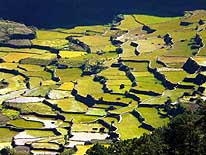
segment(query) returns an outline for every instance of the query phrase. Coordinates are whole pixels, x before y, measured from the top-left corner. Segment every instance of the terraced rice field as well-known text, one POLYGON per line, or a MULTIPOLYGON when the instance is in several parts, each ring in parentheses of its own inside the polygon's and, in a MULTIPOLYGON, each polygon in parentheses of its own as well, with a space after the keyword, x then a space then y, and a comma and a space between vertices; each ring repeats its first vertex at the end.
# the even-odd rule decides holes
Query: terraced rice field
MULTIPOLYGON (((205 45, 200 48, 191 48, 198 43, 193 40, 198 33, 206 44, 205 30, 200 31, 194 27, 200 28, 204 26, 198 24, 199 18, 193 18, 197 14, 206 22, 206 11, 197 11, 188 17, 159 17, 143 15, 124 15, 124 19, 119 23, 115 25, 111 25, 81 26, 70 29, 37 30, 37 37, 30 42, 34 45, 46 48, 45 50, 36 48, 22 48, 18 49, 5 47, 0 47, 0 54, 2 61, 0 64, 0 94, 0 148, 3 146, 28 146, 31 152, 35 154, 58 154, 65 149, 72 149, 77 145, 77 150, 76 154, 83 154, 87 148, 93 145, 86 145, 90 140, 90 144, 97 142, 108 144, 115 140, 139 137, 145 133, 149 133, 155 128, 163 126, 167 124, 172 116, 165 107, 168 103, 174 106, 179 104, 179 101, 189 97, 201 88, 205 88, 205 73, 206 69, 205 52, 205 45), (192 74, 187 68, 195 63, 194 71, 192 74), (83 43, 85 47, 90 47, 91 53, 81 46, 77 43, 83 43), (187 26, 181 26, 181 21, 193 23, 187 26), (77 40, 71 43, 67 37, 72 37, 77 40), (49 51, 48 46, 57 52, 49 51), (115 41, 121 43, 115 45, 115 41), (117 52, 122 48, 121 52, 117 52)), ((205 92, 199 92, 199 95, 205 96, 205 92)))

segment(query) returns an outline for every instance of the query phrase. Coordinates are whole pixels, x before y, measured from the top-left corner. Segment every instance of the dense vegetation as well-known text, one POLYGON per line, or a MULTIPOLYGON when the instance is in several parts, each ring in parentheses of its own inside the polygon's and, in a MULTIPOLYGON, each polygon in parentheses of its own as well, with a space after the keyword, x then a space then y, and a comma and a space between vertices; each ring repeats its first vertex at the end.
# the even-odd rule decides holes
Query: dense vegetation
POLYGON ((201 106, 194 111, 186 110, 184 113, 177 116, 171 120, 167 127, 158 128, 150 134, 145 134, 139 138, 136 138, 117 142, 108 147, 105 147, 99 144, 95 144, 92 148, 87 151, 87 155, 150 155, 148 154, 155 155, 204 155, 206 152, 206 102, 199 102, 198 106, 201 106))

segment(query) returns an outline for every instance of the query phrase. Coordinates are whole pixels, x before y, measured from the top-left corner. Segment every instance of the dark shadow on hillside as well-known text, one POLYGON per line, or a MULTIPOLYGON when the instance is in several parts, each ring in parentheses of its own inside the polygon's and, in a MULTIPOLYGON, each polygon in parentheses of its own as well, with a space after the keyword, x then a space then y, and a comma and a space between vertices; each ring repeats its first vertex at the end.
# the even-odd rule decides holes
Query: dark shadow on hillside
POLYGON ((144 14, 162 16, 173 16, 182 15, 185 10, 206 9, 206 0, 170 0, 172 1, 164 0, 0 0, 0 17, 4 19, 12 20, 24 23, 28 25, 33 25, 39 28, 43 28, 70 27, 78 25, 88 25, 105 24, 110 23, 114 16, 120 13, 127 14, 135 13, 138 14, 144 14))

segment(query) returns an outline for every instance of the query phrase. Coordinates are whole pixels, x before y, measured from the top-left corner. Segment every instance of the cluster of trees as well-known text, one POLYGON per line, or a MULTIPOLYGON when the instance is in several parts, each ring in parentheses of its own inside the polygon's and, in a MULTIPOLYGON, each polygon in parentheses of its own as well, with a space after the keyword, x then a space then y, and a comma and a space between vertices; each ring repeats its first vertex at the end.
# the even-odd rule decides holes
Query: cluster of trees
POLYGON ((206 103, 202 101, 201 105, 198 103, 199 108, 194 111, 185 110, 184 114, 180 114, 173 118, 167 127, 158 128, 153 133, 149 135, 145 134, 139 138, 136 138, 117 142, 108 147, 105 147, 99 144, 95 144, 91 149, 87 150, 87 155, 151 155, 205 155, 206 153, 206 103))
POLYGON ((105 67, 103 62, 101 61, 97 61, 94 63, 92 63, 88 61, 83 65, 81 66, 82 72, 83 70, 83 75, 89 75, 96 74, 107 68, 108 67, 105 67))

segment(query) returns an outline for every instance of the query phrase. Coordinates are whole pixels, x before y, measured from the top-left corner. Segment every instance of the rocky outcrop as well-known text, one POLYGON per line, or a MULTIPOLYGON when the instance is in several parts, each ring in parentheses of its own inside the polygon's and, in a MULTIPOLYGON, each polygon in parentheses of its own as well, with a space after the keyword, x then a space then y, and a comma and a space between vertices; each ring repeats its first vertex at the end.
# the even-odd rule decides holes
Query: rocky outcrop
POLYGON ((4 20, 0 20, 0 46, 5 46, 3 45, 10 46, 30 46, 32 45, 30 40, 35 38, 36 36, 36 31, 35 33, 34 29, 28 27, 23 24, 18 23, 10 21, 4 20))
POLYGON ((75 38, 69 36, 69 37, 66 38, 69 42, 75 46, 77 46, 82 50, 88 53, 91 53, 91 49, 90 49, 89 45, 88 45, 81 41, 77 39, 73 39, 75 38))

